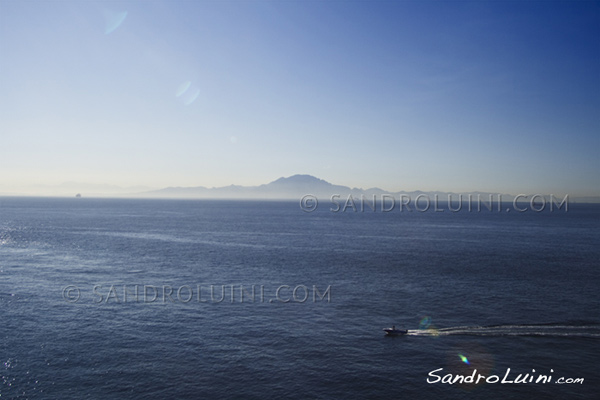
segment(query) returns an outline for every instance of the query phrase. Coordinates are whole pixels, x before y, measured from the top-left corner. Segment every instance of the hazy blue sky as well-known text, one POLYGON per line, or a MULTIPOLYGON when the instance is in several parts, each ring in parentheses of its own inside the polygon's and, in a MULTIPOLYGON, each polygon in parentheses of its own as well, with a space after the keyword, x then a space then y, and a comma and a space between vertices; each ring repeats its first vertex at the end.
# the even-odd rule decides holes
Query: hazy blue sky
POLYGON ((70 181, 124 185, 189 186, 255 185, 298 173, 311 174, 337 184, 360 187, 378 186, 388 190, 435 190, 549 193, 600 195, 600 2, 455 2, 165 1, 0 1, 0 185, 53 184, 70 181))

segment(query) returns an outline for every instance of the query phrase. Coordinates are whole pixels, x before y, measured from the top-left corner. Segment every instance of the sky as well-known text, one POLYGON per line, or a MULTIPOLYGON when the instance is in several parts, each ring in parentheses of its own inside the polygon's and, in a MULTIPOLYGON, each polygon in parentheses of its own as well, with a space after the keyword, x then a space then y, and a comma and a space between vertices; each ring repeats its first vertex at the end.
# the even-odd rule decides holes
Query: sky
POLYGON ((496 193, 567 193, 580 196, 600 196, 600 2, 463 1, 247 1, 0 1, 0 192, 27 185, 56 185, 67 182, 147 187, 257 185, 295 174, 309 174, 339 185, 390 190, 486 191, 496 193))

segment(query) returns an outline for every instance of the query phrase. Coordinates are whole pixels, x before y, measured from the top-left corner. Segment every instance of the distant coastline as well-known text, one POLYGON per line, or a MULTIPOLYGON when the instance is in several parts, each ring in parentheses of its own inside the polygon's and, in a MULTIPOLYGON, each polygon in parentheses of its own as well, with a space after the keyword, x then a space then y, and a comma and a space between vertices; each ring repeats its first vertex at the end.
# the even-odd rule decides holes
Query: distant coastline
MULTIPOLYGON (((528 201, 533 195, 542 196, 548 202, 552 196, 559 201, 568 193, 496 193, 476 191, 472 192, 414 191, 404 191, 390 192, 377 187, 365 189, 333 184, 322 179, 309 175, 298 174, 287 177, 282 177, 269 183, 256 186, 247 186, 233 185, 209 188, 204 186, 186 187, 168 187, 154 190, 150 188, 139 186, 125 188, 113 185, 93 185, 70 182, 55 186, 43 185, 22 188, 21 190, 5 190, 0 186, 0 196, 74 197, 76 195, 87 197, 144 198, 181 199, 249 199, 298 200, 304 195, 310 194, 324 200, 329 199, 335 194, 342 201, 351 196, 356 199, 364 198, 372 200, 374 195, 378 200, 383 196, 392 196, 399 198, 406 196, 414 199, 420 196, 426 196, 431 199, 436 198, 442 201, 447 201, 449 197, 454 201, 458 201, 459 196, 477 198, 483 201, 511 201, 518 195, 526 195, 520 201, 528 201)), ((575 196, 569 195, 569 203, 600 203, 600 196, 575 196)))

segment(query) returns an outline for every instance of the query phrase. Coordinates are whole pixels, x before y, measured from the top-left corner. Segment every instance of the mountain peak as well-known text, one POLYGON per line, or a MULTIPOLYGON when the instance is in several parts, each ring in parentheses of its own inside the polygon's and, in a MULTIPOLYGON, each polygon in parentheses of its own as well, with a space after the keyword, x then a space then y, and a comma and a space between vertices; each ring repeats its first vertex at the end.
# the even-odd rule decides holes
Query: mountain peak
POLYGON ((298 174, 288 177, 282 177, 268 184, 271 185, 291 185, 304 184, 302 185, 310 184, 331 185, 331 184, 323 180, 307 174, 298 174))

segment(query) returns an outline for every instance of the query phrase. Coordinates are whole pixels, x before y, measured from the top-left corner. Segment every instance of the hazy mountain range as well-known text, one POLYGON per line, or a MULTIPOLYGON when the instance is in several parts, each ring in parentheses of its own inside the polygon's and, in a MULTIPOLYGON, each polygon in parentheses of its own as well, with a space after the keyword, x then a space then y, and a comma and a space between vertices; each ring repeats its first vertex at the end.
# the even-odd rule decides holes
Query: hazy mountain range
POLYGON ((104 184, 93 184, 70 181, 55 185, 42 184, 34 185, 0 185, 0 196, 37 196, 68 197, 75 196, 78 192, 87 197, 114 197, 133 196, 137 193, 142 193, 153 189, 145 186, 134 186, 124 187, 116 185, 104 184))
MULTIPOLYGON (((432 200, 436 194, 440 201, 446 201, 449 194, 453 195, 453 199, 458 199, 458 193, 435 191, 424 192, 420 191, 408 191, 391 192, 378 188, 362 189, 333 184, 310 175, 294 175, 289 177, 282 177, 270 183, 257 186, 244 186, 234 185, 208 188, 203 186, 191 187, 171 187, 155 190, 140 186, 127 188, 111 185, 95 185, 70 182, 54 186, 40 185, 17 191, 0 190, 0 195, 75 196, 78 192, 84 197, 125 197, 148 198, 229 199, 288 199, 299 200, 303 195, 311 194, 322 200, 329 199, 332 195, 337 194, 341 203, 350 195, 357 199, 364 195, 367 200, 372 199, 374 194, 379 202, 383 194, 393 196, 398 200, 401 195, 409 196, 413 201, 421 194, 427 196, 432 200)), ((490 193, 496 201, 500 193, 476 192, 463 193, 463 200, 470 193, 474 199, 480 194, 482 201, 488 201, 490 193)), ((600 202, 600 196, 578 197, 569 196, 569 202, 583 202, 596 203, 600 202)), ((512 201, 515 194, 502 193, 502 201, 512 201)), ((556 193, 554 196, 562 198, 564 194, 556 193)))
MULTIPOLYGON (((421 194, 429 197, 432 201, 437 194, 440 201, 446 201, 450 193, 454 200, 458 200, 458 193, 435 191, 426 192, 422 191, 408 191, 392 192, 377 188, 362 189, 333 184, 310 175, 295 175, 288 177, 282 177, 270 183, 257 186, 243 186, 233 185, 222 187, 209 188, 203 187, 170 187, 138 194, 145 197, 174 198, 197 198, 268 199, 291 199, 298 200, 303 196, 309 194, 313 195, 320 199, 327 199, 336 194, 340 196, 338 201, 342 203, 351 195, 355 198, 363 196, 368 200, 372 200, 374 194, 379 202, 383 194, 394 196, 398 200, 400 195, 406 195, 414 201, 421 194)), ((480 194, 482 201, 488 201, 490 193, 496 201, 500 193, 475 192, 463 193, 464 197, 470 193, 475 199, 480 194)), ((502 193, 502 201, 510 201, 514 200, 514 195, 502 193)), ((600 197, 596 198, 588 198, 589 202, 600 202, 600 197)), ((586 201, 581 199, 570 199, 570 201, 586 201)))
MULTIPOLYGON (((270 183, 257 186, 245 186, 233 185, 222 187, 209 188, 203 187, 170 187, 158 190, 142 193, 154 197, 202 198, 229 198, 272 199, 297 199, 306 194, 312 194, 319 197, 330 196, 333 194, 356 194, 367 193, 364 190, 333 184, 309 175, 295 175, 287 178, 282 177, 270 183)), ((387 193, 380 189, 375 188, 368 190, 380 193, 387 193)))

